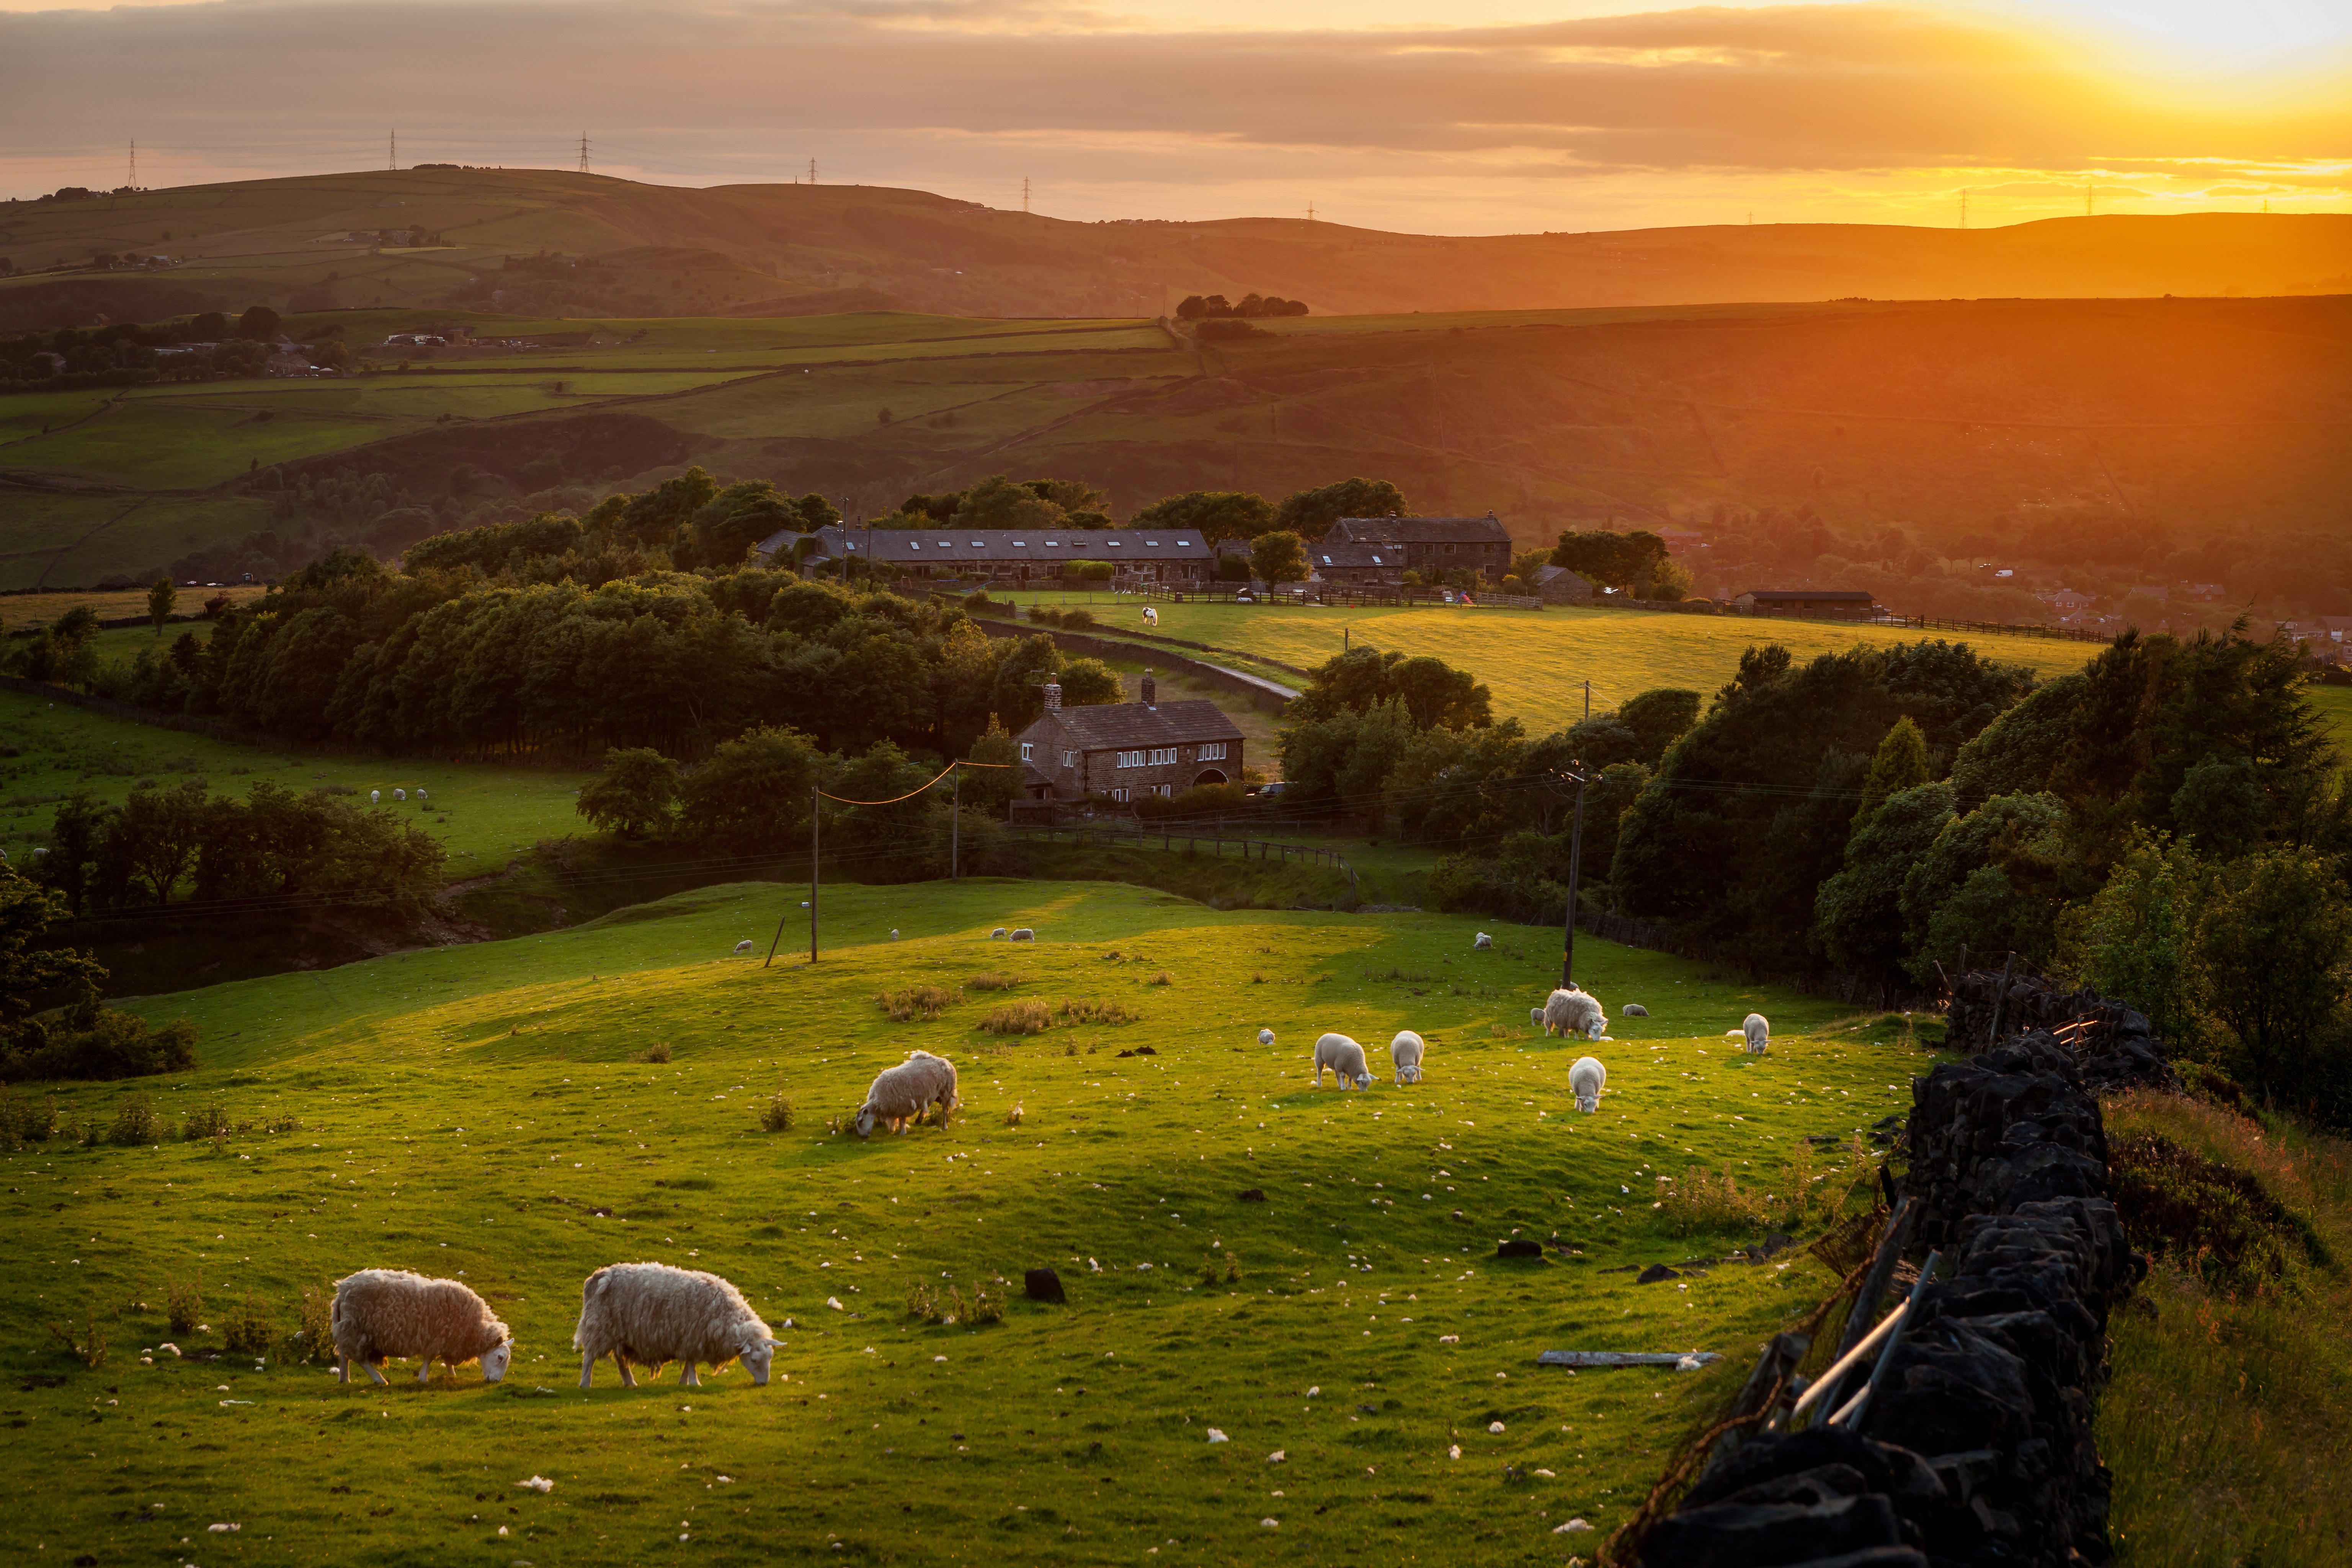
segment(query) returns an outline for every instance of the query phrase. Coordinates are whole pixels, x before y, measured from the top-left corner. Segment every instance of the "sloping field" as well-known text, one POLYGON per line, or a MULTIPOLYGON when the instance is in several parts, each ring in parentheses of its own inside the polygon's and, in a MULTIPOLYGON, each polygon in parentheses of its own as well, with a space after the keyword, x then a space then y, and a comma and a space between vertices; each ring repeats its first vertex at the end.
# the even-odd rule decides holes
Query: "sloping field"
MULTIPOLYGON (((1531 1039, 1522 1020, 1550 971, 1545 940, 1472 952, 1469 922, 1438 918, 1225 913, 1118 886, 980 883, 827 894, 824 958, 812 969, 727 955, 795 904, 774 887, 709 889, 551 937, 386 959, 152 1000, 142 1011, 198 1022, 207 1066, 142 1091, 173 1131, 198 1109, 292 1129, 135 1147, 44 1144, 6 1156, 10 1286, 0 1301, 18 1483, 50 1500, 0 1521, 11 1556, 282 1551, 303 1562, 636 1561, 677 1551, 723 1563, 887 1557, 899 1562, 1333 1561, 1554 1562, 1599 1538, 1554 1532, 1576 1517, 1612 1529, 1636 1501, 1682 1427, 1742 1377, 1759 1341, 1822 1295, 1831 1278, 1801 1253, 1638 1285, 1625 1266, 1712 1257, 1760 1233, 1668 1237, 1651 1208, 1663 1175, 1722 1165, 1759 1193, 1814 1192, 1814 1228, 1863 1168, 1805 1181, 1806 1135, 1843 1139, 1902 1106, 1927 1058, 1875 1030, 1824 1034, 1825 1006, 1708 981, 1694 965, 1589 943, 1584 973, 1602 997, 1654 1009, 1602 1047, 1531 1039), (289 1331, 299 1293, 366 1264, 465 1277, 516 1331, 510 1377, 341 1387, 318 1365, 219 1355, 230 1313, 260 1309, 289 1331), (721 1272, 740 1285, 784 1343, 765 1389, 732 1370, 696 1388, 620 1388, 608 1362, 583 1394, 568 1345, 582 1277, 604 1262, 651 1258, 721 1272), (877 1070, 920 1045, 960 1062, 964 1108, 952 1125, 859 1142, 825 1131, 877 1070), (1307 1045, 1330 1026, 1378 1045, 1408 1023, 1432 1039, 1426 1082, 1349 1095, 1307 1084, 1307 1045), (1716 1350, 1710 1369, 1559 1373, 1534 1365, 1549 1348, 1716 1350), (94 1309, 111 1350, 97 1372, 40 1349, 43 1321, 94 1309), (929 1323, 906 1311, 915 1286, 959 1300, 1013 1289, 1003 1322, 929 1323), (1565 1068, 1588 1047, 1610 1061, 1601 1114, 1574 1115, 1565 1068), (1718 1037, 1753 1005, 1776 1016, 1773 1054, 1748 1059, 1718 1037), (872 998, 919 984, 941 988, 938 1019, 893 1026, 872 998), (202 1329, 173 1334, 161 1314, 166 1281, 203 1281, 202 1329), (992 1008, 1036 1001, 1057 1021, 1032 1036, 976 1031, 992 1008), (1067 1306, 1018 1300, 1023 1268, 1055 1268, 1067 1306), (1496 1242, 1515 1233, 1566 1246, 1539 1260, 1497 1262, 1496 1242), (761 1131, 760 1109, 781 1089, 794 1107, 789 1131, 761 1131), (1037 927, 1034 947, 986 941, 998 921, 1037 927)), ((63 1116, 110 1125, 128 1089, 61 1094, 63 1116)))

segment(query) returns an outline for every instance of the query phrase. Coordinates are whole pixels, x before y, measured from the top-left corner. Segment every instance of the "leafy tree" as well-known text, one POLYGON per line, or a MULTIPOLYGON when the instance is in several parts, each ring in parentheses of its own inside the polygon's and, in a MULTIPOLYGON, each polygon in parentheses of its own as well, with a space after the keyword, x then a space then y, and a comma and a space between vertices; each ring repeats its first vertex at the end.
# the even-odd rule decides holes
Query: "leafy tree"
POLYGON ((1252 574, 1274 589, 1287 582, 1305 581, 1311 570, 1298 535, 1288 531, 1277 531, 1258 536, 1252 549, 1250 558, 1252 574))
POLYGON ((1325 717, 1295 723, 1284 731, 1280 742, 1286 802, 1363 813, 1381 813, 1390 777, 1407 753, 1416 731, 1402 700, 1391 699, 1361 711, 1342 710, 1325 717))
POLYGON ((71 910, 58 892, 34 885, 9 865, 0 861, 0 1034, 12 1043, 24 1041, 33 1014, 43 994, 63 986, 86 998, 95 998, 108 975, 88 952, 44 945, 44 939, 52 922, 70 917, 71 910))
POLYGON ((1043 478, 1023 481, 1024 487, 1041 499, 1058 506, 1074 520, 1081 516, 1102 517, 1108 501, 1108 494, 1084 480, 1043 478))
POLYGON ((273 340, 279 334, 282 323, 278 313, 266 305, 256 304, 247 309, 238 319, 238 331, 244 338, 264 342, 273 340))
POLYGON ((190 318, 187 329, 188 340, 197 342, 216 341, 225 337, 229 330, 229 320, 225 313, 216 310, 200 312, 190 318))
POLYGON ((2289 846, 2258 854, 2219 869, 2212 897, 2198 923, 2196 949, 2212 1013, 2234 1036, 2257 1089, 2265 1098, 2312 1090, 2313 1070, 2342 1011, 2347 993, 2346 963, 2352 955, 2352 904, 2333 864, 2314 849, 2289 846))
POLYGON ((1948 783, 1923 784, 1888 795, 1865 816, 1858 816, 1845 847, 1843 868, 1821 884, 1813 906, 1813 939, 1831 962, 1853 973, 1879 977, 1884 991, 1908 953, 1901 896, 1906 881, 1954 815, 1954 791, 1948 783))
POLYGON ((1662 602, 1678 602, 1689 597, 1695 584, 1694 574, 1680 561, 1670 557, 1658 563, 1653 567, 1646 582, 1634 584, 1637 596, 1662 602))
POLYGON ((1017 741, 1001 723, 992 721, 986 731, 974 740, 964 754, 967 761, 992 765, 963 770, 959 797, 967 809, 1000 810, 1021 792, 1022 780, 1017 741))
POLYGON ((751 480, 730 485, 696 510, 692 520, 692 542, 680 556, 700 565, 729 571, 744 563, 751 547, 779 531, 808 532, 811 527, 802 504, 780 493, 770 480, 751 480))
POLYGON ((1184 528, 1197 530, 1211 545, 1226 539, 1255 539, 1275 529, 1275 510, 1262 496, 1247 491, 1195 491, 1163 499, 1138 511, 1129 522, 1131 527, 1184 528))
POLYGON ((677 764, 654 748, 608 749, 602 775, 581 788, 575 810, 599 828, 631 839, 667 827, 680 795, 677 764))
POLYGON ((686 524, 719 495, 718 483, 698 464, 651 490, 627 499, 610 523, 617 538, 662 550, 670 548, 686 524))
POLYGON ((1581 721, 1566 732, 1571 756, 1596 769, 1622 763, 1636 763, 1655 767, 1668 748, 1697 721, 1701 699, 1698 692, 1684 689, 1653 689, 1629 700, 1619 709, 1581 721))
POLYGON ((1876 749, 1864 784, 1863 799, 1852 820, 1857 832, 1891 795, 1927 784, 1932 777, 1925 738, 1916 722, 1907 714, 1898 717, 1876 749))
POLYGON ((148 610, 155 629, 156 637, 160 637, 163 626, 173 611, 176 601, 176 589, 170 577, 166 575, 159 578, 150 590, 148 597, 148 610))
POLYGON ((2068 822, 2063 805, 2053 795, 1997 796, 1972 811, 1948 820, 1905 879, 1901 901, 1916 977, 1925 979, 1931 961, 1955 952, 1963 945, 1978 952, 2014 952, 2037 965, 2047 963, 2055 950, 2057 913, 2068 891, 2068 822))
POLYGON ((1307 539, 1319 539, 1339 517, 1380 517, 1409 511, 1402 492, 1390 481, 1352 478, 1318 488, 1297 491, 1286 498, 1276 509, 1276 527, 1307 539))
POLYGON ((120 845, 123 861, 133 878, 144 884, 157 904, 167 902, 177 884, 194 869, 205 843, 206 785, 199 780, 188 780, 167 789, 143 783, 133 788, 123 806, 110 819, 106 834, 120 845))
POLYGON ((862 880, 880 881, 921 876, 929 849, 927 826, 934 805, 933 792, 921 788, 937 770, 917 764, 893 743, 885 740, 846 763, 826 785, 826 794, 857 804, 845 805, 827 801, 824 850, 862 880))
POLYGON ((2198 917, 2209 900, 2212 874, 2186 841, 2170 841, 2138 832, 2096 896, 2063 917, 2065 965, 2078 981, 2108 997, 2124 999, 2147 1017, 2156 1033, 2176 1050, 2195 1050, 2206 1035, 2205 976, 2198 957, 2198 917))
POLYGON ((1176 308, 1175 314, 1177 319, 1189 321, 1200 319, 1207 312, 1207 302, 1201 295, 1190 295, 1181 301, 1176 308))
POLYGON ((1017 483, 1000 474, 984 479, 966 491, 953 520, 959 527, 993 529, 1042 529, 1064 524, 1068 515, 1063 507, 1041 495, 1026 484, 1017 483))
POLYGON ((1951 781, 1962 799, 1981 800, 1997 795, 2034 794, 2049 787, 2053 768, 2074 735, 2087 683, 2084 675, 2073 674, 2056 677, 2037 688, 1961 747, 1952 763, 1951 781))
POLYGON ((1063 663, 1055 678, 1062 689, 1062 700, 1066 708, 1121 702, 1125 700, 1124 687, 1117 674, 1099 659, 1092 658, 1070 658, 1063 663))
POLYGON ((1344 712, 1363 713, 1394 700, 1415 727, 1461 730, 1491 723, 1491 692, 1469 675, 1427 657, 1409 659, 1400 651, 1382 652, 1367 645, 1358 645, 1310 672, 1307 689, 1286 710, 1292 719, 1324 719, 1344 712))
POLYGON ((1638 584, 1654 584, 1669 558, 1666 543, 1654 532, 1641 530, 1623 533, 1604 531, 1562 531, 1549 559, 1551 563, 1576 572, 1596 584, 1629 589, 1638 584))
POLYGON ((806 844, 811 788, 817 779, 821 755, 808 735, 785 728, 761 727, 718 746, 709 759, 683 779, 680 793, 682 826, 689 834, 750 850, 774 851, 806 844))

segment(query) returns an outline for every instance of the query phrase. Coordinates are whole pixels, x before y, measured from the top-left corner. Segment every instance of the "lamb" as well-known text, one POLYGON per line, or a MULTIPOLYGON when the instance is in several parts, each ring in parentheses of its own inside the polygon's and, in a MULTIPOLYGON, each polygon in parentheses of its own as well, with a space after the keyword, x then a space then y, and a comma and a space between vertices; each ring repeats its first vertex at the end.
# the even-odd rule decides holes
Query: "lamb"
POLYGON ((1570 1067, 1569 1078, 1570 1085, 1580 1111, 1589 1113, 1596 1112, 1600 1095, 1605 1087, 1605 1067, 1599 1059, 1586 1055, 1570 1067))
POLYGON ((1341 1089, 1368 1088, 1370 1079, 1363 1047, 1346 1035, 1328 1032, 1318 1039, 1313 1053, 1316 1086, 1320 1089, 1323 1072, 1327 1067, 1334 1071, 1338 1085, 1341 1089))
POLYGON ((1493 945, 1493 939, 1489 933, 1480 931, 1475 934, 1474 950, 1490 950, 1493 945))
POLYGON ((899 939, 899 931, 898 928, 892 928, 889 932, 889 940, 895 942, 899 939))
POLYGON ((1400 1086, 1421 1081, 1425 1046, 1422 1037, 1410 1029, 1397 1033, 1390 1047, 1396 1082, 1400 1086))
POLYGON ((582 1311, 573 1343, 583 1353, 581 1388, 590 1388, 593 1363, 605 1353, 614 1356, 624 1387, 635 1387, 630 1362, 657 1369, 671 1360, 685 1362, 680 1386, 699 1387, 697 1363, 709 1363, 715 1372, 730 1361, 740 1359, 756 1386, 766 1385, 776 1340, 733 1284, 717 1275, 652 1263, 626 1263, 602 1268, 583 1281, 582 1311))
POLYGON ((872 1081, 865 1100, 854 1114, 855 1128, 861 1139, 867 1138, 877 1122, 886 1123, 892 1131, 904 1131, 908 1123, 916 1121, 934 1104, 939 1105, 942 1127, 960 1102, 957 1096, 958 1080, 953 1063, 926 1051, 916 1050, 902 1063, 884 1070, 872 1081))
POLYGON ((404 802, 407 797, 404 788, 395 788, 394 794, 394 801, 404 802))
POLYGON ((736 953, 747 953, 754 950, 754 941, 751 939, 744 939, 737 943, 732 951, 736 953))
POLYGON ((376 1385, 387 1382, 377 1368, 392 1355, 422 1358, 417 1382, 429 1382, 435 1360, 446 1361, 452 1372, 467 1362, 479 1360, 485 1383, 499 1383, 510 1364, 513 1350, 511 1331, 471 1289, 458 1280, 425 1278, 406 1270, 366 1268, 337 1281, 330 1317, 338 1380, 348 1384, 352 1364, 359 1363, 376 1385))
POLYGON ((421 804, 426 801, 428 797, 426 788, 419 786, 415 793, 417 801, 421 804))
POLYGON ((1257 1036, 1258 1043, 1262 1046, 1273 1046, 1276 1042, 1276 1037, 1275 1032, 1269 1027, 1262 1027, 1257 1036))
POLYGON ((1769 1047, 1769 1020, 1762 1015, 1751 1012, 1743 1022, 1740 1032, 1745 1037, 1745 1048, 1749 1054, 1759 1056, 1765 1055, 1769 1047))
POLYGON ((1630 1017, 1637 1016, 1645 1017, 1650 1016, 1647 1007, 1637 1003, 1626 1005, 1622 1010, 1622 1016, 1630 1017))
POLYGON ((372 789, 369 797, 372 805, 377 805, 381 803, 381 790, 372 789))
POLYGON ((1033 942, 1036 939, 1033 928, 1024 928, 1013 929, 1009 940, 1015 942, 1033 942))
POLYGON ((1556 1034, 1563 1037, 1579 1034, 1594 1042, 1604 1038, 1608 1021, 1598 1001, 1581 989, 1571 988, 1554 990, 1536 1016, 1549 1035, 1556 1034))
POLYGON ((1008 938, 1009 933, 1007 928, 997 927, 991 933, 991 940, 1003 940, 1008 938))

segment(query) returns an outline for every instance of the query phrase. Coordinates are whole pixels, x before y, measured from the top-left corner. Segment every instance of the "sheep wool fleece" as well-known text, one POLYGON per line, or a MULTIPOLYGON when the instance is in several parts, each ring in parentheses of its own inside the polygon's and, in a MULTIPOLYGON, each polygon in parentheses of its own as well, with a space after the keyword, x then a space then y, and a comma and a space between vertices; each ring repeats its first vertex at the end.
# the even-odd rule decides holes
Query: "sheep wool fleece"
POLYGON ((477 1360, 511 1339, 511 1332, 479 1296, 459 1280, 425 1278, 408 1270, 369 1268, 338 1280, 331 1310, 331 1331, 337 1354, 357 1363, 379 1364, 391 1356, 446 1361, 454 1365, 477 1360))
POLYGON ((746 1347, 772 1340, 773 1333, 730 1281, 713 1274, 643 1261, 613 1265, 595 1271, 583 1284, 583 1310, 574 1335, 574 1347, 591 1361, 618 1352, 631 1363, 656 1366, 670 1362, 698 1363, 716 1367, 736 1359, 746 1347))

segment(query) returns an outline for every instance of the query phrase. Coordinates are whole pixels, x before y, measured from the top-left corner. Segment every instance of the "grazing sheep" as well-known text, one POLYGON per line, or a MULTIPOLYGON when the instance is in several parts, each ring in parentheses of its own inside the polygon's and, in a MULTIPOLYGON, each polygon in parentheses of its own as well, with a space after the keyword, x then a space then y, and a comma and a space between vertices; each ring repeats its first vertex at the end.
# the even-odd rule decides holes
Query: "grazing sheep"
POLYGON ((1478 931, 1474 938, 1474 950, 1490 950, 1493 945, 1493 939, 1489 933, 1478 931))
POLYGON ((1036 939, 1033 928, 1024 928, 1013 929, 1009 940, 1015 942, 1033 942, 1036 939))
POLYGON ((394 801, 404 802, 407 797, 404 788, 394 788, 394 801))
POLYGON ((1421 1082, 1425 1046, 1423 1038, 1416 1032, 1407 1030, 1397 1033, 1390 1047, 1396 1082, 1400 1086, 1421 1082))
POLYGON ((1645 1017, 1649 1016, 1648 1008, 1639 1004, 1628 1004, 1622 1010, 1622 1016, 1631 1017, 1635 1016, 1645 1017))
POLYGON ((1546 1027, 1545 1009, 1540 1006, 1530 1008, 1530 1025, 1538 1027, 1546 1027))
POLYGON ((1276 1033, 1269 1027, 1262 1027, 1258 1034, 1258 1043, 1262 1046, 1273 1046, 1276 1039, 1276 1033))
POLYGON ((1003 940, 1008 938, 1009 934, 1007 928, 999 927, 994 929, 991 933, 991 940, 1003 940))
POLYGON ((1597 1000, 1579 988, 1554 989, 1540 1013, 1540 1018, 1548 1035, 1556 1034, 1562 1037, 1579 1034, 1594 1042, 1604 1038, 1608 1021, 1597 1000))
POLYGON ((737 953, 746 953, 754 950, 754 939, 744 939, 737 943, 732 951, 737 953))
POLYGON ((1745 1048, 1749 1054, 1759 1056, 1765 1055, 1769 1047, 1769 1019, 1758 1013, 1750 1013, 1743 1022, 1740 1031, 1745 1039, 1745 1048))
POLYGON ((1580 1111, 1589 1113, 1596 1112, 1600 1095, 1605 1087, 1605 1066, 1595 1058, 1588 1056, 1580 1058, 1570 1067, 1569 1078, 1570 1085, 1580 1111))
POLYGON ((1363 1047, 1346 1035, 1328 1032, 1318 1039, 1313 1053, 1316 1087, 1320 1088, 1325 1068, 1332 1068, 1340 1089, 1369 1088, 1370 1079, 1363 1047))
POLYGON ((415 793, 417 801, 421 804, 426 801, 428 797, 427 790, 421 785, 415 793))
POLYGON ((895 942, 899 939, 899 931, 898 928, 892 928, 889 932, 889 940, 895 942))
POLYGON ((699 1386, 696 1363, 708 1363, 715 1370, 740 1358, 757 1386, 767 1384, 775 1342, 770 1330, 730 1282, 716 1275, 654 1263, 628 1263, 601 1268, 583 1283, 583 1308, 573 1343, 583 1353, 581 1387, 589 1388, 594 1362, 611 1353, 625 1387, 635 1387, 630 1362, 657 1369, 672 1360, 685 1363, 681 1386, 699 1386))
POLYGON ((390 1356, 422 1358, 417 1382, 428 1382, 436 1358, 455 1370, 466 1362, 479 1360, 486 1384, 501 1381, 512 1357, 512 1333, 471 1289, 458 1280, 428 1279, 406 1270, 367 1268, 337 1281, 331 1309, 331 1333, 339 1381, 348 1383, 352 1365, 358 1363, 378 1386, 387 1382, 377 1368, 390 1356))
POLYGON ((371 789, 369 797, 372 805, 381 804, 381 790, 371 789))
POLYGON ((879 1072, 854 1116, 855 1128, 861 1139, 869 1137, 877 1122, 887 1125, 890 1131, 901 1132, 936 1103, 940 1108, 942 1127, 959 1103, 957 1072, 950 1060, 919 1049, 900 1064, 879 1072))

